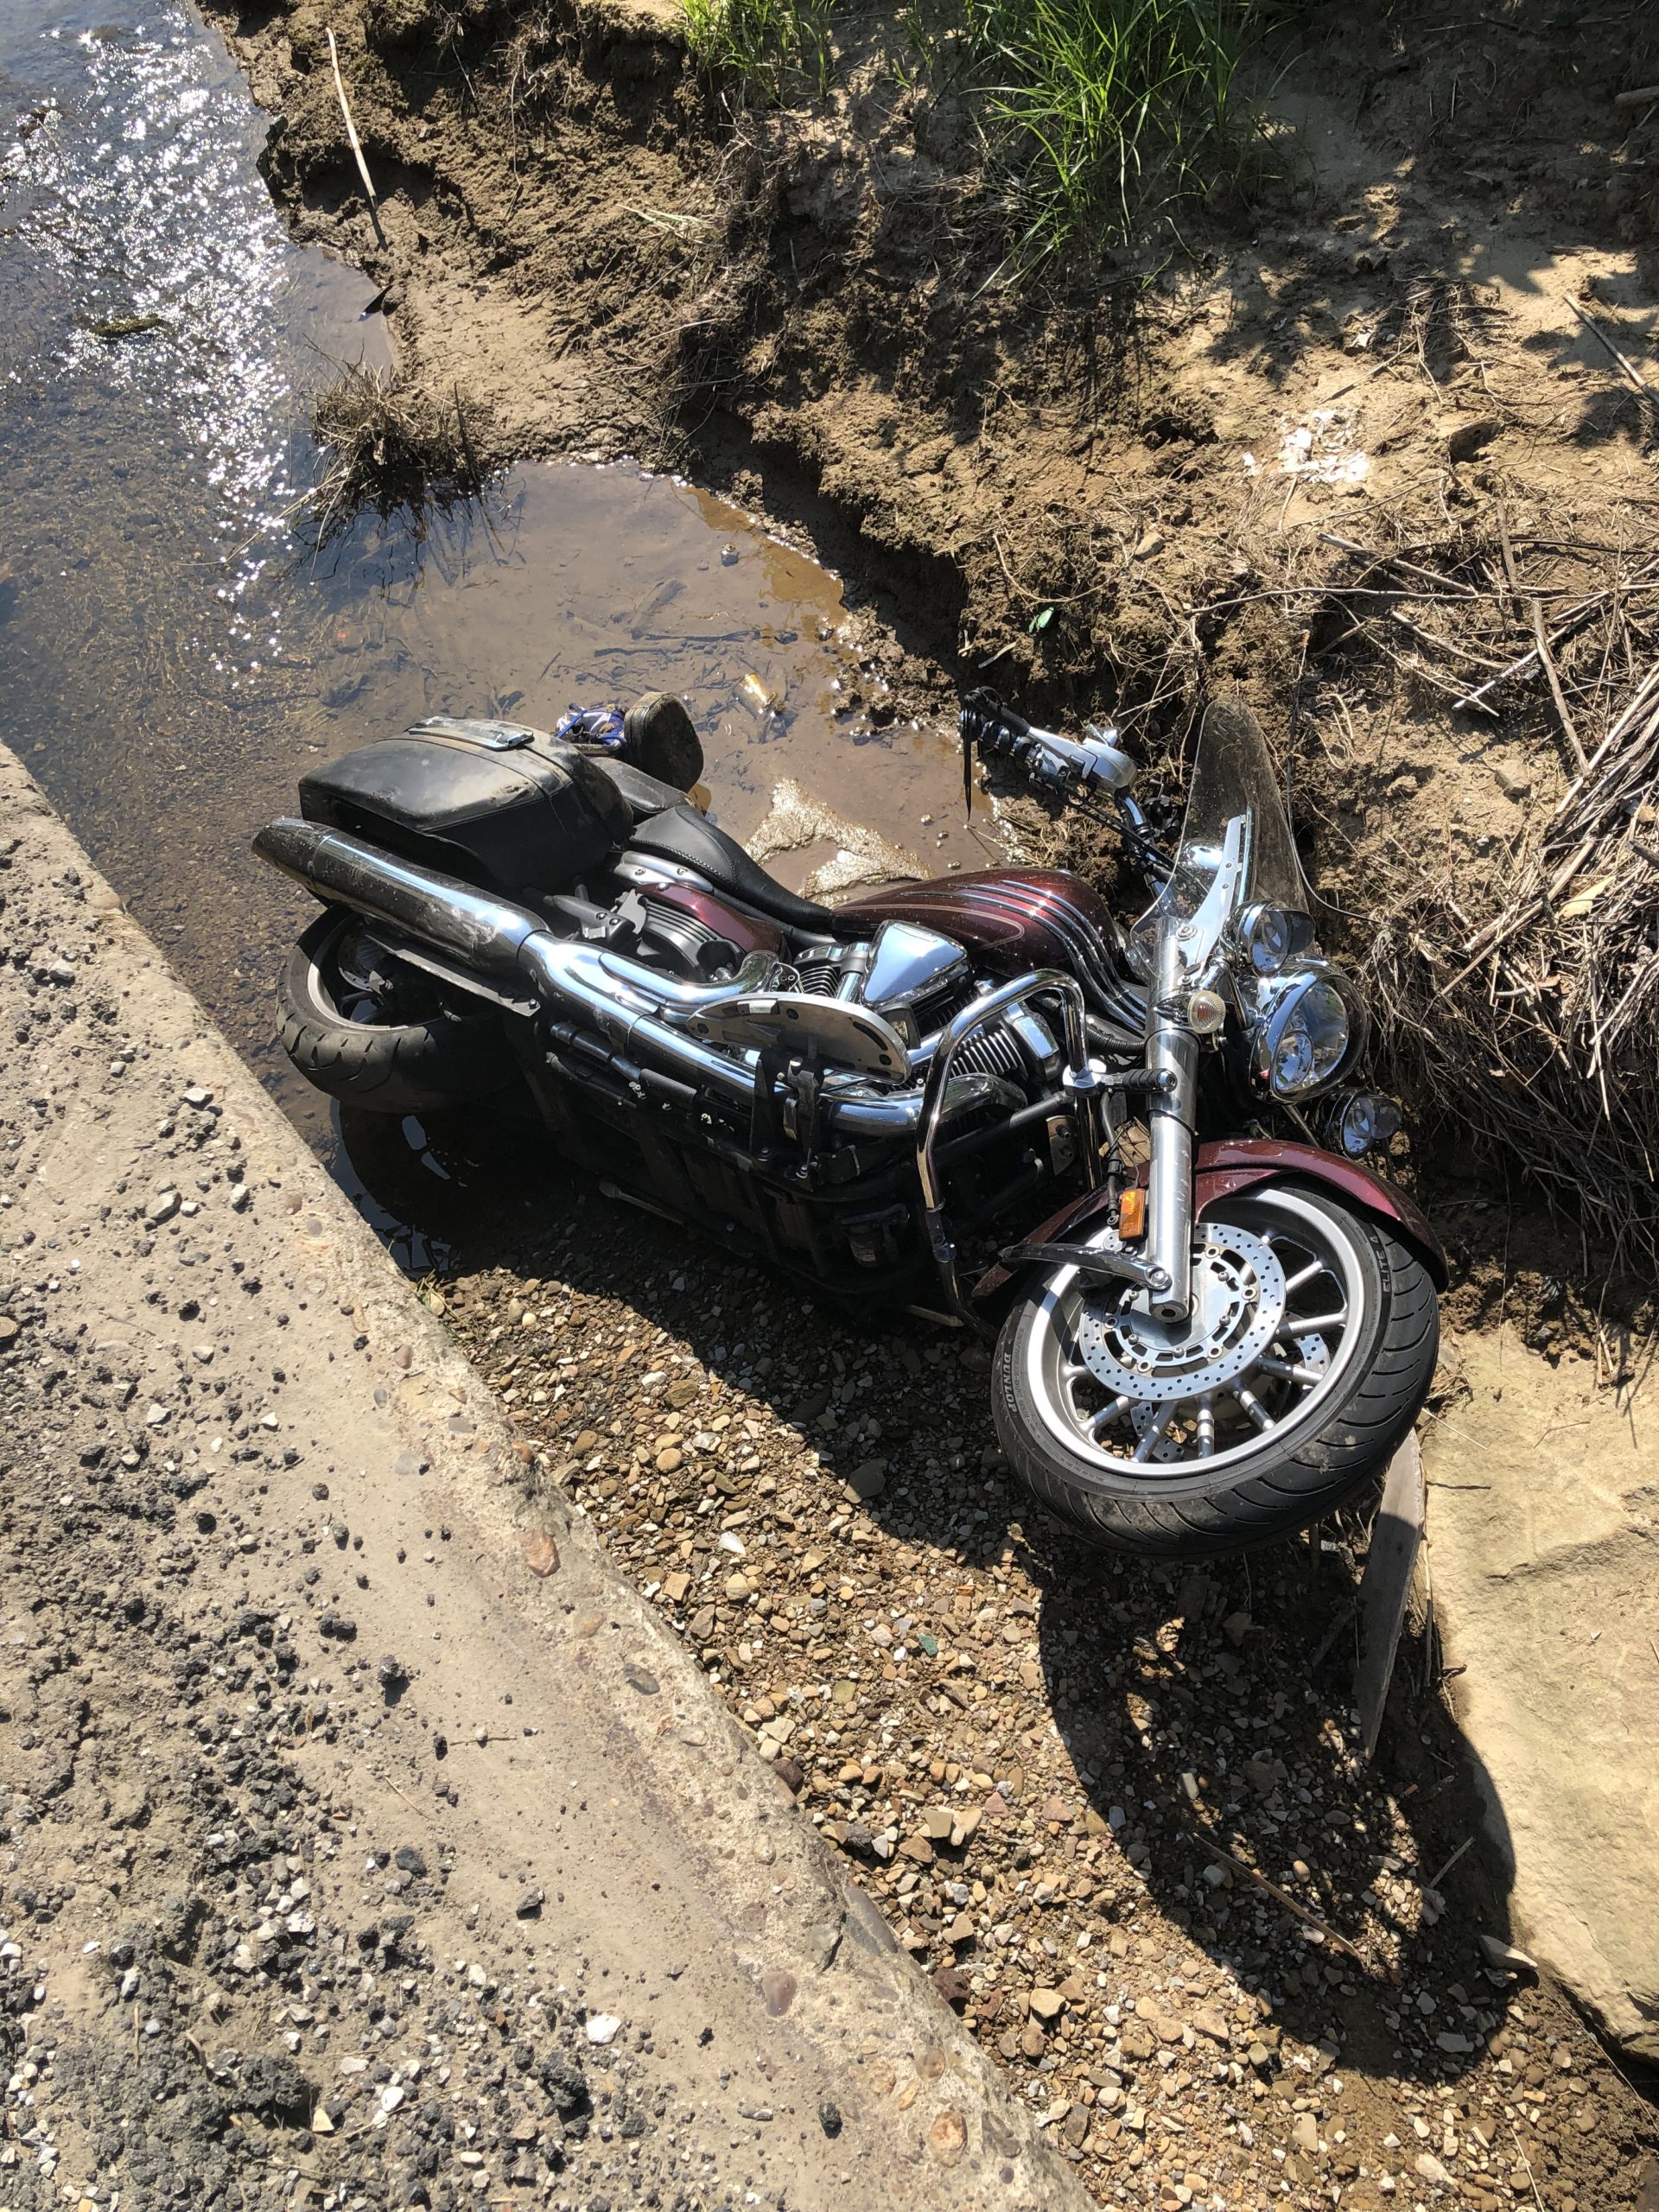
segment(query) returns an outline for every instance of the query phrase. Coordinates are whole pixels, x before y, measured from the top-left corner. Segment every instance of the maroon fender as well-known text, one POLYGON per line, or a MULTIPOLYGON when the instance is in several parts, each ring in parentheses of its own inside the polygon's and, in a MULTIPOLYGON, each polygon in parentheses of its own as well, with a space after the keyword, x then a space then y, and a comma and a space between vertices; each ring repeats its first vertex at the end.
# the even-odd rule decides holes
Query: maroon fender
MULTIPOLYGON (((1225 1196, 1271 1179, 1294 1176, 1324 1183, 1342 1194, 1355 1208, 1391 1225, 1419 1253, 1439 1291, 1447 1287, 1448 1272, 1444 1249, 1426 1216, 1408 1195, 1375 1171, 1338 1154, 1300 1143, 1268 1139, 1236 1138, 1200 1146, 1195 1165, 1195 1212, 1200 1216, 1225 1196)), ((1104 1191, 1080 1196, 1025 1236, 1026 1242, 1058 1242, 1106 1210, 1109 1202, 1104 1191)), ((974 1287, 976 1300, 989 1300, 1011 1281, 1010 1271, 999 1265, 988 1269, 974 1287)))
POLYGON ((1361 1163, 1322 1148, 1279 1140, 1240 1138, 1200 1146, 1195 1165, 1195 1203, 1199 1216, 1224 1196, 1273 1177, 1293 1175, 1322 1182, 1344 1195, 1355 1207, 1393 1226, 1422 1258, 1438 1290, 1444 1292, 1450 1278, 1444 1249, 1427 1217, 1411 1198, 1382 1174, 1361 1163))
POLYGON ((1117 940, 1110 912, 1093 890, 1075 875, 1055 870, 1007 868, 938 878, 925 882, 884 887, 843 904, 838 913, 870 921, 903 920, 928 928, 973 949, 993 974, 1013 976, 1045 965, 1074 972, 1116 965, 1109 950, 1117 940))

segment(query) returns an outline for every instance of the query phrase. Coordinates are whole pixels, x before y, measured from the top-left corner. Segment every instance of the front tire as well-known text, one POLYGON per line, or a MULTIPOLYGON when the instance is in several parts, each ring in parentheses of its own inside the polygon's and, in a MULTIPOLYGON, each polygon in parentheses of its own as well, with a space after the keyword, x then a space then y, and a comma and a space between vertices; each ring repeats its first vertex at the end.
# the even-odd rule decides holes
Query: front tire
POLYGON ((314 1086, 331 1097, 374 1111, 401 1115, 430 1112, 493 1096, 512 1080, 517 1068, 498 1013, 403 963, 391 961, 360 915, 329 908, 301 936, 277 981, 280 1040, 297 1071, 314 1086))
POLYGON ((1152 1322, 1142 1297, 1123 1286, 1081 1281, 1072 1269, 1052 1270, 1026 1284, 1000 1335, 995 1375, 995 1421, 1004 1452, 1036 1498, 1100 1545, 1141 1557, 1193 1558, 1246 1548, 1305 1529, 1343 1506, 1381 1472, 1413 1425, 1430 1386, 1438 1350, 1438 1299, 1421 1259, 1377 1222, 1351 1212, 1319 1190, 1280 1183, 1234 1194, 1194 1228, 1194 1313, 1178 1332, 1152 1322))

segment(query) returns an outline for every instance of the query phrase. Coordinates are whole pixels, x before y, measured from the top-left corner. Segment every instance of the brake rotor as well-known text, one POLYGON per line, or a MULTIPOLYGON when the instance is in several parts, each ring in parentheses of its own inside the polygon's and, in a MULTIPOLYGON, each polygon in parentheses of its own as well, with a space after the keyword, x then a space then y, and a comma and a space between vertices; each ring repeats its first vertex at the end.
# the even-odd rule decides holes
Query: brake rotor
MULTIPOLYGON (((1185 1441, 1166 1433, 1144 1455, 1150 1461, 1163 1464, 1173 1464, 1186 1457, 1187 1446, 1185 1441)), ((1149 1402, 1138 1402, 1131 1408, 1130 1421, 1138 1444, 1161 1416, 1161 1408, 1149 1402)))
POLYGON ((1281 1326, 1287 1298, 1283 1269, 1266 1239, 1227 1224, 1199 1223, 1194 1228, 1189 1314, 1176 1323, 1163 1322, 1150 1312, 1147 1294, 1138 1290, 1110 1291, 1085 1296, 1076 1327, 1077 1355, 1103 1389, 1136 1406, 1178 1403, 1225 1386, 1252 1370, 1281 1326))

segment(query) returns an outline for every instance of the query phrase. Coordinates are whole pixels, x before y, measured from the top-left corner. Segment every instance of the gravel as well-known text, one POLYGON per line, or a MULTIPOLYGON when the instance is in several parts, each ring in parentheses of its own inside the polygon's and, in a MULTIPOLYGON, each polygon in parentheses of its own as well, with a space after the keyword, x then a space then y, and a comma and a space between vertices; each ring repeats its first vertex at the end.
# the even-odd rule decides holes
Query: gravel
MULTIPOLYGON (((339 1674, 302 1617, 237 1601, 241 1545, 210 1510, 181 1506, 198 1489, 175 1462, 117 1449, 125 1379, 112 1351, 78 1338, 71 1351, 0 1366, 0 1419, 7 1433, 0 1565, 9 1598, 0 1698, 11 1742, 0 1800, 0 2022, 8 2077, 0 2202, 55 2204, 60 2167, 78 2177, 67 2199, 79 2205, 259 2204, 429 2206, 441 2212, 509 2183, 550 2206, 596 2208, 625 2167, 626 2202, 674 2202, 674 2174, 690 2160, 683 2116, 616 2015, 591 2010, 580 1964, 540 1972, 445 1903, 454 1867, 368 1822, 334 1758, 301 1759, 358 1741, 379 1699, 367 1668, 339 1674)), ((28 1248, 4 1253, 4 1290, 41 1343, 51 1340, 55 1276, 28 1248)))
POLYGON ((1176 2206, 1512 2204, 1589 2212, 1634 2203, 1652 2119, 1562 1999, 1503 1951, 1502 1885, 1482 1847, 1440 1873, 1479 1818, 1471 1777, 1420 1640, 1403 1655, 1382 1764, 1367 1774, 1351 1750, 1351 1633, 1329 1637, 1351 1604, 1360 1529, 1186 1573, 1096 1558, 1028 1510, 989 1438, 985 1349, 909 1323, 860 1325, 576 1189, 486 1270, 458 1272, 430 1294, 521 1433, 541 1474, 594 1520, 618 1560, 681 1636, 912 1956, 1009 2072, 1059 2152, 1102 2202, 1176 2206))

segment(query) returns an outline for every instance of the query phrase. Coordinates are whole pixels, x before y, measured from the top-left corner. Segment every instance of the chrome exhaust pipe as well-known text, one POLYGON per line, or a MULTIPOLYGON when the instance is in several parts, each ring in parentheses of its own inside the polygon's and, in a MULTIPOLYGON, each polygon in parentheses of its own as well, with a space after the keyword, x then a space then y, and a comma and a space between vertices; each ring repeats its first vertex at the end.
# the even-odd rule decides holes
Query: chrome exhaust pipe
POLYGON ((402 931, 480 974, 499 980, 513 980, 520 972, 519 955, 524 944, 544 926, 537 917, 521 907, 493 898, 457 880, 403 861, 349 836, 301 820, 283 817, 262 829, 252 840, 255 853, 299 882, 325 903, 340 904, 402 931))
MULTIPOLYGON (((760 979, 748 969, 724 985, 696 986, 670 978, 598 944, 556 938, 535 912, 479 891, 461 880, 391 855, 347 834, 286 817, 267 825, 253 839, 254 850, 327 904, 345 905, 493 981, 528 985, 541 1004, 578 1015, 618 1057, 645 1061, 747 1109, 754 1102, 754 1065, 698 1042, 662 1016, 696 1011, 754 989, 760 979)), ((913 1139, 922 1112, 922 1088, 882 1093, 859 1078, 832 1078, 825 1085, 822 1107, 830 1124, 862 1137, 913 1139)), ((989 1078, 968 1077, 952 1106, 978 1099, 989 1078)))

